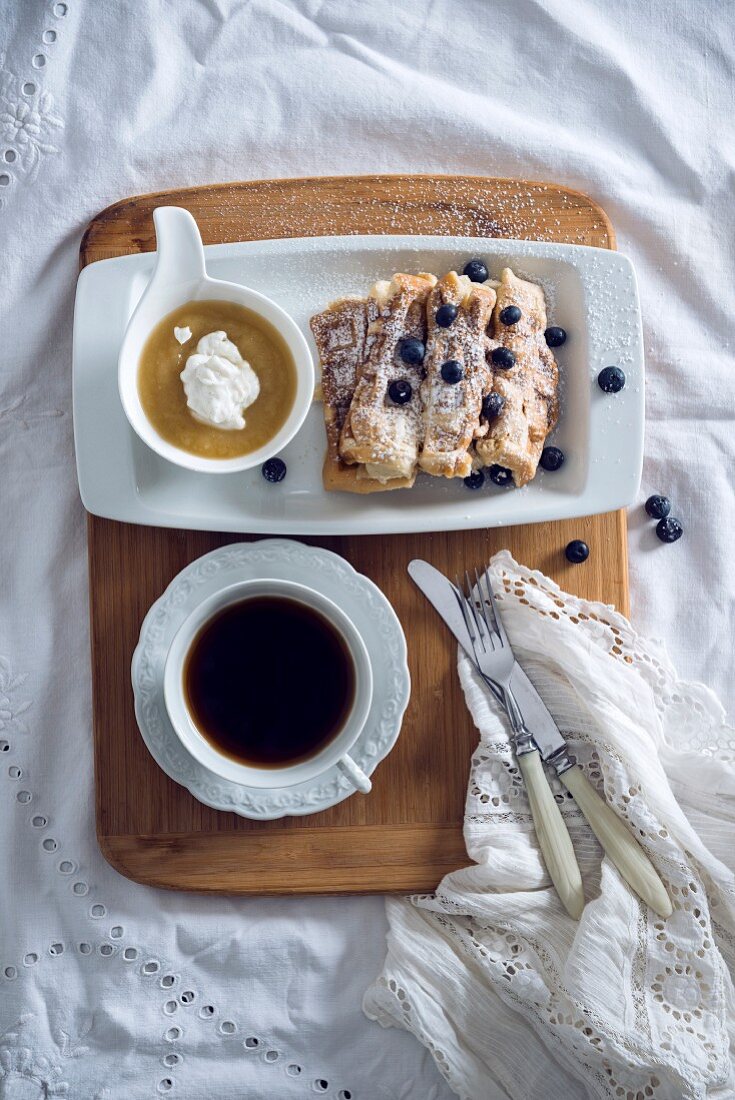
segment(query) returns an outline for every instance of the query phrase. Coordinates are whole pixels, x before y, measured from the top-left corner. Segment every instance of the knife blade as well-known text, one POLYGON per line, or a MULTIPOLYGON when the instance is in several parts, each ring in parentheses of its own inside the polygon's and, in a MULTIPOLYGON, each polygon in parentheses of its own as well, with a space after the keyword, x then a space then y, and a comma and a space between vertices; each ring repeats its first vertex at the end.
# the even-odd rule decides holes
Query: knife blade
MULTIPOLYGON (((415 559, 408 564, 409 575, 435 609, 475 665, 476 661, 471 639, 452 582, 440 571, 426 561, 415 559)), ((527 727, 531 732, 544 760, 567 747, 566 742, 546 706, 517 659, 511 675, 511 687, 527 727)), ((496 696, 502 703, 502 698, 495 692, 496 696)))
POLYGON ((408 564, 408 572, 414 582, 437 612, 471 660, 475 663, 474 649, 453 584, 446 576, 428 562, 415 558, 408 564))

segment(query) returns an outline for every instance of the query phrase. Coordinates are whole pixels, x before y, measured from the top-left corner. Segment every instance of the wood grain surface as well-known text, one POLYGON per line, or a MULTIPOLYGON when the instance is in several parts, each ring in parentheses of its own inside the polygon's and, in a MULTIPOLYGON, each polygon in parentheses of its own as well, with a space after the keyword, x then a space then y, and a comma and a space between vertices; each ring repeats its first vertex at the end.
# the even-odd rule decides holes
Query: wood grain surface
MULTIPOLYGON (((508 548, 518 561, 547 573, 566 590, 628 610, 626 516, 621 512, 578 520, 501 529, 421 535, 303 539, 341 554, 382 588, 396 609, 407 636, 413 693, 398 745, 374 773, 374 790, 367 798, 358 794, 324 813, 272 822, 253 822, 203 806, 159 769, 147 752, 135 722, 129 670, 142 619, 151 604, 180 569, 200 555, 239 536, 132 526, 90 516, 88 522, 97 830, 102 851, 113 866, 134 880, 168 888, 253 894, 404 892, 433 890, 443 874, 467 863, 461 823, 470 759, 477 737, 464 705, 456 673, 456 648, 435 614, 407 577, 406 565, 419 555, 449 573, 489 558, 497 549, 508 548), (567 564, 562 548, 577 536, 591 545, 591 556, 581 567, 567 564)), ((86 230, 81 249, 81 266, 101 259, 155 248, 151 211, 160 204, 184 205, 197 218, 205 243, 294 236, 357 233, 421 233, 515 237, 614 247, 614 236, 605 212, 584 195, 548 184, 475 177, 419 176, 371 176, 246 182, 159 193, 124 200, 99 214, 86 230)))

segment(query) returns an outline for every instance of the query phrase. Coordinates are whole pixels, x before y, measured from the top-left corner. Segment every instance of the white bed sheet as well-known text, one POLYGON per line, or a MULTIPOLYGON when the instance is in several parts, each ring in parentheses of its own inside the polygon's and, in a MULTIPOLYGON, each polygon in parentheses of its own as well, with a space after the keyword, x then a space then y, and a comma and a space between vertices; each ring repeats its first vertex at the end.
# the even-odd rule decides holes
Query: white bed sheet
POLYGON ((667 5, 581 0, 413 0, 409 3, 302 0, 125 0, 115 3, 0 0, 0 562, 0 1096, 149 1097, 289 1099, 318 1093, 347 1100, 445 1100, 450 1094, 427 1053, 406 1033, 382 1030, 360 1014, 361 994, 381 968, 386 926, 382 899, 258 900, 206 899, 139 888, 110 870, 96 848, 93 825, 84 517, 76 490, 71 421, 71 322, 80 235, 87 220, 108 203, 137 192, 230 179, 373 171, 436 171, 518 176, 559 181, 586 191, 603 204, 639 274, 647 352, 648 418, 643 493, 666 491, 687 531, 676 546, 660 546, 639 506, 629 515, 633 619, 642 632, 663 638, 683 678, 704 680, 733 708, 732 642, 735 608, 733 489, 735 378, 733 359, 733 30, 731 16, 704 0, 678 0, 667 5))

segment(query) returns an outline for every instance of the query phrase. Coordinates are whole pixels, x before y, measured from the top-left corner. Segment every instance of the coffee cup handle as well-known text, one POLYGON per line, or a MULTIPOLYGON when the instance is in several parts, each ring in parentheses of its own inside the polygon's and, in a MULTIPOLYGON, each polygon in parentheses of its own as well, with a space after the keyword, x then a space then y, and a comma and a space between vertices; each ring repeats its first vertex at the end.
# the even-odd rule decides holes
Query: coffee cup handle
POLYGON ((372 783, 370 779, 355 762, 349 754, 345 754, 339 759, 338 764, 344 773, 350 780, 356 789, 366 794, 370 792, 372 788, 372 783))

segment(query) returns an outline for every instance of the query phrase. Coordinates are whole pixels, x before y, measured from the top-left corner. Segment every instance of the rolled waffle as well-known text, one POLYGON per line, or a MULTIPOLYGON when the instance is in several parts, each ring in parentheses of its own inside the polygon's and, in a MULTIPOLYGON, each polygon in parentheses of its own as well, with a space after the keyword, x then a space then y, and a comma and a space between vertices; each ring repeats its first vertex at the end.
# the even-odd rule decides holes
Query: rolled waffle
POLYGON ((421 469, 434 476, 450 478, 467 476, 472 470, 471 442, 486 428, 480 428, 481 401, 490 388, 492 374, 486 359, 485 335, 496 298, 495 292, 491 287, 471 282, 467 277, 450 272, 441 279, 430 293, 427 306, 428 333, 424 366, 426 375, 421 387, 424 434, 419 464, 421 469), (447 305, 456 307, 456 316, 447 328, 436 323, 437 310, 447 305), (457 382, 448 381, 441 372, 447 361, 453 361, 461 366, 461 376, 457 382))
POLYGON ((334 302, 324 311, 312 317, 310 323, 321 362, 322 372, 321 383, 327 439, 327 450, 323 467, 323 483, 326 489, 359 492, 368 492, 397 486, 357 478, 359 467, 343 462, 339 452, 339 440, 354 394, 360 369, 365 357, 365 344, 370 323, 376 319, 378 310, 375 299, 345 297, 334 302))
POLYGON ((558 381, 558 368, 553 355, 546 345, 544 334, 547 322, 544 294, 538 285, 518 278, 510 269, 505 268, 497 285, 497 299, 492 318, 492 335, 499 345, 511 350, 515 357, 515 364, 508 370, 494 368, 492 389, 505 399, 502 411, 488 426, 487 433, 477 440, 476 449, 479 462, 484 466, 498 465, 511 471, 516 486, 523 486, 534 477, 546 437, 555 425, 558 415, 557 387, 558 381), (500 319, 501 311, 512 305, 522 310, 520 319, 516 324, 505 326, 500 319))
POLYGON ((415 476, 422 433, 422 414, 420 394, 421 366, 405 363, 399 355, 399 341, 405 337, 415 337, 423 342, 425 338, 425 304, 429 292, 436 281, 434 276, 396 274, 390 282, 378 282, 371 291, 368 301, 370 316, 365 344, 365 354, 350 407, 345 418, 339 442, 339 453, 343 461, 363 467, 357 478, 374 480, 384 483, 397 480, 412 480, 415 476), (391 383, 399 381, 407 382, 411 387, 410 399, 402 403, 393 402, 389 394, 391 383))
POLYGON ((312 318, 311 325, 321 361, 327 448, 323 472, 325 489, 365 493, 412 486, 419 468, 436 477, 466 477, 473 467, 498 465, 510 470, 517 485, 524 485, 534 476, 546 436, 556 423, 558 368, 545 342, 546 312, 542 289, 504 269, 501 281, 476 284, 452 271, 438 283, 433 275, 395 275, 392 280, 377 282, 367 298, 342 298, 312 318), (425 344, 424 364, 407 364, 400 355, 402 337, 412 337, 425 344), (483 397, 494 390, 505 400, 501 413, 489 422, 482 414, 483 397), (512 351, 516 361, 505 371, 494 361, 492 353, 500 347, 512 351), (436 312, 442 305, 456 307, 456 314, 446 327, 436 323, 436 312), (515 324, 503 325, 499 314, 509 306, 517 306, 522 314, 515 324), (405 383, 401 392, 391 397, 391 383, 405 383), (452 360, 451 381, 441 371, 452 360))

